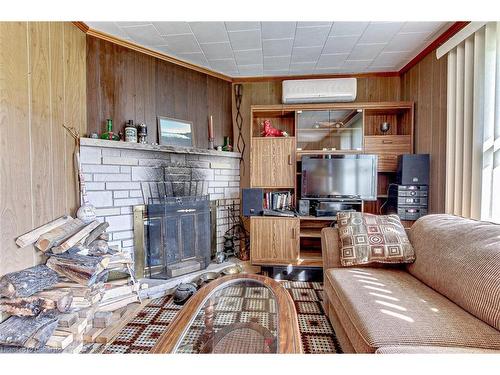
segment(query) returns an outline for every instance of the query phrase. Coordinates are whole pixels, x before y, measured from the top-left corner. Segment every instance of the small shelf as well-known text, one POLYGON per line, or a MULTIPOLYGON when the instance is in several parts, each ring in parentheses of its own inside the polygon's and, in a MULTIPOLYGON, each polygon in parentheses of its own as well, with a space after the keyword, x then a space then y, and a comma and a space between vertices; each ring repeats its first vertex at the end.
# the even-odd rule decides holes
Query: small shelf
POLYGON ((319 217, 313 216, 299 216, 298 218, 301 220, 307 220, 326 221, 336 221, 336 217, 330 216, 319 217))
POLYGON ((305 238, 321 238, 321 227, 319 230, 315 229, 311 229, 301 228, 300 233, 300 237, 305 238))
POLYGON ((363 153, 363 150, 296 150, 297 155, 307 155, 311 154, 314 155, 318 154, 316 155, 343 154, 358 154, 363 153))

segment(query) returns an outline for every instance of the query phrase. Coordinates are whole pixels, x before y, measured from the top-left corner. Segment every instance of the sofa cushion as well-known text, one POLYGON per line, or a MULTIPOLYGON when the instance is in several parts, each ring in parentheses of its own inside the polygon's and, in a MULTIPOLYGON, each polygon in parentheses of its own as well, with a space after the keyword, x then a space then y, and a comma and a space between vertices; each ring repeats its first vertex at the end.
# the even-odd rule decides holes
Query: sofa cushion
POLYGON ((446 298, 425 285, 405 271, 388 269, 370 268, 326 269, 325 288, 328 298, 334 309, 340 311, 339 318, 350 320, 342 323, 350 340, 357 351, 374 352, 380 347, 400 345, 423 346, 468 347, 500 350, 500 332, 470 314, 446 298))
POLYGON ((484 222, 466 219, 450 215, 429 215, 421 218, 412 226, 409 236, 416 252, 416 262, 408 267, 410 273, 426 284, 483 321, 500 330, 500 225, 484 222))
POLYGON ((340 255, 341 266, 349 266, 376 263, 408 263, 413 262, 415 258, 414 251, 408 239, 407 235, 401 222, 397 215, 376 215, 358 212, 349 212, 346 211, 337 213, 337 220, 341 244, 340 255))

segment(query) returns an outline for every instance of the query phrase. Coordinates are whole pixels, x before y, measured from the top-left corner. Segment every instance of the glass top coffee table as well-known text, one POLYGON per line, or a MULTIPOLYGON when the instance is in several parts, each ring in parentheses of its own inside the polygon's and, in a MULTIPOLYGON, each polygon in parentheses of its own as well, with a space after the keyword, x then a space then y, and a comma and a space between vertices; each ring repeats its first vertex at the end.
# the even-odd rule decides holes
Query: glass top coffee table
POLYGON ((221 277, 204 286, 191 298, 173 320, 168 329, 160 338, 151 352, 155 353, 302 353, 300 336, 295 308, 292 298, 283 286, 273 279, 259 275, 244 274, 221 277))

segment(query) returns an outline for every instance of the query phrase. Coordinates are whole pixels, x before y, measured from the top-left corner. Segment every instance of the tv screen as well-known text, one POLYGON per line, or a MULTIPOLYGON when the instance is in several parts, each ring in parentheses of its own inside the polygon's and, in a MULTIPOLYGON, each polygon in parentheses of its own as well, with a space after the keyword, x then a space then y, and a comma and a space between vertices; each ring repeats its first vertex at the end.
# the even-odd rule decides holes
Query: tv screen
POLYGON ((304 199, 315 199, 357 198, 364 200, 377 200, 377 155, 359 154, 354 155, 334 155, 302 156, 301 197, 304 199))

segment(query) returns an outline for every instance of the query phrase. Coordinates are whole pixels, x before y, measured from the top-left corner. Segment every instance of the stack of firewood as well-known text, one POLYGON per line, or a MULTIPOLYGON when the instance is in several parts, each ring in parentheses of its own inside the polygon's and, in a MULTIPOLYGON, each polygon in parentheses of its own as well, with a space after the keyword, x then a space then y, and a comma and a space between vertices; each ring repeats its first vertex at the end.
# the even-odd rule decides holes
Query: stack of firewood
POLYGON ((140 285, 134 279, 130 266, 132 262, 130 256, 108 245, 109 235, 105 232, 109 224, 96 221, 86 224, 69 216, 64 216, 17 238, 16 243, 22 247, 34 244, 35 248, 48 256, 46 263, 17 272, 4 275, 0 280, 0 311, 10 316, 0 324, 0 348, 4 351, 15 351, 16 346, 19 350, 81 352, 84 342, 96 342, 99 335, 118 322, 129 305, 139 301, 138 292, 140 285), (113 281, 108 281, 109 273, 114 270, 124 270, 128 272, 123 278, 113 281))

